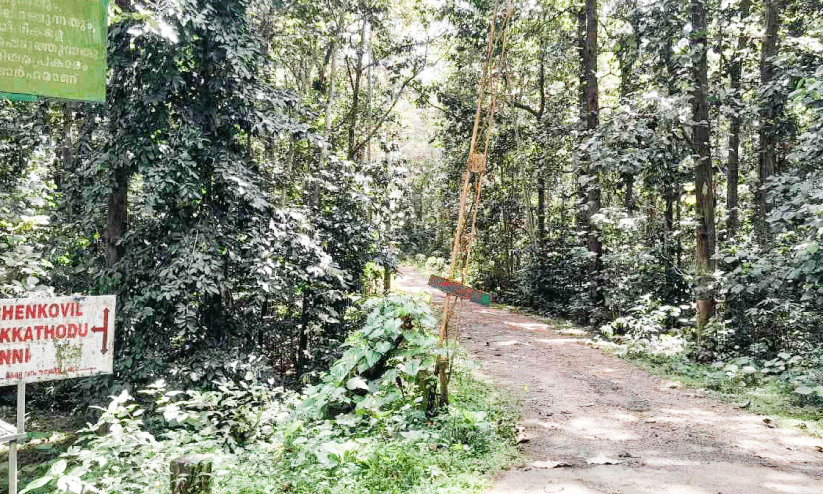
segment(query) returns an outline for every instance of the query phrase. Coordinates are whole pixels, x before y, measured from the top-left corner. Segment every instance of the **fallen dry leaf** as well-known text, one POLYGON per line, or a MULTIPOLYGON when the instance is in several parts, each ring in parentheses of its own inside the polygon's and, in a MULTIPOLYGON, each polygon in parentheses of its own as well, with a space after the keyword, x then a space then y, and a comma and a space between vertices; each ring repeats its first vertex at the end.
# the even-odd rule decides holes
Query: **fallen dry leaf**
POLYGON ((623 462, 620 460, 614 459, 606 457, 603 453, 598 456, 586 459, 586 464, 603 465, 615 465, 623 462))
POLYGON ((573 466, 567 462, 551 461, 536 461, 531 464, 535 468, 547 469, 560 468, 565 468, 573 466))

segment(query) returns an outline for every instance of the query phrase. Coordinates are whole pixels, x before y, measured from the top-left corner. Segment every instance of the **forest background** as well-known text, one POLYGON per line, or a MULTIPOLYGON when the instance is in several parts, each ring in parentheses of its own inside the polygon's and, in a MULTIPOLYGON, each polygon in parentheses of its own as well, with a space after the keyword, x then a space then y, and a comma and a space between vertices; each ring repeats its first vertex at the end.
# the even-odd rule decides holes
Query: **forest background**
MULTIPOLYGON (((255 375, 290 384, 310 382, 339 355, 339 343, 363 322, 362 294, 376 291, 405 255, 438 270, 449 252, 493 1, 209 1, 137 2, 119 0, 111 5, 107 103, 0 101, 0 296, 11 298, 36 293, 118 295, 115 376, 42 387, 50 402, 87 403, 164 377, 181 388, 255 375)), ((810 400, 823 396, 823 251, 819 248, 823 229, 823 5, 817 0, 688 2, 671 0, 536 1, 515 2, 496 124, 468 283, 495 293, 501 301, 577 320, 645 351, 676 353, 701 362, 745 358, 739 372, 764 374, 788 365, 804 369, 788 377, 790 388, 810 400)))

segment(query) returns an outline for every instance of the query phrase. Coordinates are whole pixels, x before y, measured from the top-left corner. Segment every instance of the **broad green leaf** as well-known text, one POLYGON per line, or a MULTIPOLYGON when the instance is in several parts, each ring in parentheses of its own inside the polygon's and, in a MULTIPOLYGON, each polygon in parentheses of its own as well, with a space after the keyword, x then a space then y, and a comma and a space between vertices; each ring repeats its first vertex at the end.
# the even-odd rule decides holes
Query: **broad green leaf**
POLYGON ((44 486, 46 485, 55 478, 47 475, 39 478, 29 483, 25 488, 17 494, 25 494, 29 492, 44 486))
POLYGON ((803 395, 807 395, 811 394, 814 390, 811 388, 807 386, 800 386, 796 388, 795 388, 794 392, 803 395))
POLYGON ((55 476, 60 475, 66 470, 67 466, 67 461, 64 459, 60 459, 51 466, 50 470, 50 474, 55 476))
POLYGON ((347 389, 352 390, 356 389, 360 389, 369 390, 369 386, 365 380, 358 376, 354 376, 347 381, 346 384, 347 389))

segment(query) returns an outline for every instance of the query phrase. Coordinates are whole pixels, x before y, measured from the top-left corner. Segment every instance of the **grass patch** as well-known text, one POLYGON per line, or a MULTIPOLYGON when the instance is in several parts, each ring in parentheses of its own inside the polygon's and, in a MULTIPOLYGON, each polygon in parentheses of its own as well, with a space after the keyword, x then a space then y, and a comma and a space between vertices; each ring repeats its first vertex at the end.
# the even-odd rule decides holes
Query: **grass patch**
POLYGON ((733 369, 735 364, 713 365, 700 364, 690 361, 682 354, 664 355, 636 352, 622 352, 622 347, 618 345, 616 354, 655 375, 676 381, 689 388, 706 390, 707 396, 739 407, 757 414, 766 415, 780 427, 796 427, 814 436, 823 438, 823 408, 816 397, 800 395, 792 391, 795 387, 788 376, 778 375, 749 377, 745 374, 733 369))
POLYGON ((120 493, 169 492, 169 462, 189 453, 205 454, 212 458, 215 494, 288 493, 303 494, 414 493, 478 493, 488 486, 492 475, 506 466, 515 456, 515 412, 510 402, 471 373, 470 364, 458 358, 453 370, 450 406, 439 410, 432 409, 430 397, 436 392, 434 364, 441 350, 432 332, 435 320, 427 303, 408 297, 391 297, 373 304, 365 325, 346 340, 344 355, 300 395, 259 383, 222 383, 212 390, 169 391, 162 382, 142 391, 150 397, 140 404, 125 391, 111 401, 97 423, 78 431, 78 441, 47 467, 46 473, 26 486, 28 492, 97 492, 120 493))
POLYGON ((252 465, 253 457, 260 458, 255 452, 249 451, 250 456, 232 473, 219 479, 214 492, 247 494, 276 492, 346 494, 373 493, 480 493, 488 486, 493 475, 507 466, 516 456, 514 437, 516 417, 511 402, 489 385, 471 374, 463 361, 459 361, 453 376, 449 409, 434 417, 407 415, 394 417, 388 421, 397 427, 377 428, 365 433, 354 431, 347 437, 358 446, 341 454, 340 463, 308 462, 295 469, 301 453, 300 449, 281 450, 266 460, 252 465))

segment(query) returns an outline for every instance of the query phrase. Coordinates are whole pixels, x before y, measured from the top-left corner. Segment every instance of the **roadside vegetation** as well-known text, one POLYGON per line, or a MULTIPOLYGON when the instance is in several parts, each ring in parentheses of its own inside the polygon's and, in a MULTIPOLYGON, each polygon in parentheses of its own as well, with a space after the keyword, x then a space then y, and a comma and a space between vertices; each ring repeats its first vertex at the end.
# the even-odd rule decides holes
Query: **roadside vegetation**
MULTIPOLYGON (((823 275, 821 170, 823 166, 821 11, 819 1, 760 2, 594 1, 581 1, 565 11, 555 2, 518 3, 509 34, 507 104, 497 113, 495 146, 491 149, 467 284, 494 293, 496 300, 546 316, 566 318, 602 339, 619 343, 621 353, 720 393, 749 409, 819 421, 823 399, 823 275)), ((486 11, 473 3, 447 7, 449 18, 463 26, 455 38, 459 48, 447 56, 453 66, 437 93, 444 120, 438 131, 443 159, 414 176, 413 200, 423 210, 410 225, 419 243, 407 255, 426 270, 436 272, 450 253, 454 220, 442 206, 457 203, 470 121, 451 117, 470 114, 475 78, 464 68, 482 59, 474 50, 486 11)))
POLYGON ((818 383, 823 381, 821 374, 823 363, 819 357, 815 360, 805 359, 801 356, 781 353, 771 360, 758 360, 747 357, 739 357, 715 361, 709 364, 695 362, 680 352, 661 352, 638 346, 634 343, 620 343, 613 346, 606 345, 602 347, 666 379, 672 380, 672 385, 705 390, 708 396, 730 403, 742 409, 765 416, 764 423, 769 426, 795 427, 817 437, 823 438, 823 388, 818 383))
POLYGON ((132 395, 126 390, 110 401, 97 422, 78 431, 79 438, 40 477, 32 480, 24 492, 112 492, 125 493, 170 492, 168 469, 170 461, 188 453, 207 454, 212 460, 215 493, 461 493, 480 492, 492 475, 514 458, 515 417, 512 403, 471 373, 469 361, 461 358, 454 364, 451 405, 443 409, 430 409, 437 380, 432 373, 439 346, 432 334, 434 319, 427 304, 419 299, 396 296, 369 302, 366 323, 347 338, 342 356, 312 385, 297 393, 254 381, 253 375, 238 383, 222 382, 213 390, 173 390, 162 380, 132 395))
MULTIPOLYGON (((413 330, 365 302, 388 288, 399 258, 411 257, 428 271, 443 273, 451 251, 491 16, 503 2, 483 0, 161 0, 109 2, 106 102, 0 100, 0 296, 117 295, 113 375, 29 385, 35 412, 69 415, 91 424, 37 489, 93 485, 101 489, 166 489, 167 455, 206 444, 219 466, 218 485, 227 492, 376 489, 396 471, 408 492, 459 489, 451 479, 469 484, 506 454, 483 439, 491 431, 505 439, 511 417, 459 394, 488 389, 458 372, 453 408, 434 414, 427 399, 431 338, 422 332, 429 318, 412 308, 413 330), (375 329, 415 331, 400 350, 390 338, 362 355, 375 329), (375 365, 385 355, 386 371, 363 377, 359 362, 375 365), (131 473, 131 458, 155 469, 152 479, 131 473), (258 485, 254 471, 274 471, 272 485, 258 485)), ((505 57, 488 157, 466 283, 507 303, 586 326, 633 358, 736 397, 750 409, 791 409, 812 420, 823 405, 823 13, 820 0, 710 2, 699 0, 514 0, 504 56, 500 31, 492 52, 505 57)), ((0 400, 12 406, 11 389, 0 400)))

